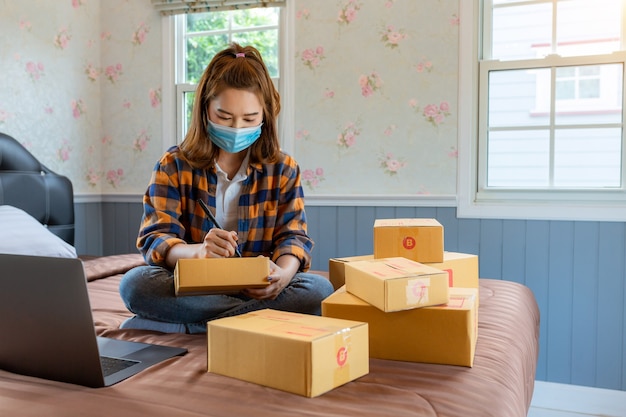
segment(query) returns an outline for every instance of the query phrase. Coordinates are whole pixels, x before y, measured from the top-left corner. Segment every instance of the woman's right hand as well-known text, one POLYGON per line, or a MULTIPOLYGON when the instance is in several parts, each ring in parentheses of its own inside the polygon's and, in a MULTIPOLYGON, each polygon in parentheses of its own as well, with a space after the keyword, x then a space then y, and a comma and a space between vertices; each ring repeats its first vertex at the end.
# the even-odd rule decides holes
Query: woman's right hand
POLYGON ((214 258, 231 257, 235 255, 236 251, 238 237, 236 232, 216 228, 212 228, 205 236, 204 241, 198 249, 196 256, 198 258, 214 258))
POLYGON ((237 236, 236 232, 226 231, 221 229, 213 228, 206 235, 202 243, 188 244, 183 242, 173 245, 168 252, 166 259, 166 264, 173 269, 179 259, 194 258, 211 258, 232 257, 235 253, 235 248, 237 244, 237 236))

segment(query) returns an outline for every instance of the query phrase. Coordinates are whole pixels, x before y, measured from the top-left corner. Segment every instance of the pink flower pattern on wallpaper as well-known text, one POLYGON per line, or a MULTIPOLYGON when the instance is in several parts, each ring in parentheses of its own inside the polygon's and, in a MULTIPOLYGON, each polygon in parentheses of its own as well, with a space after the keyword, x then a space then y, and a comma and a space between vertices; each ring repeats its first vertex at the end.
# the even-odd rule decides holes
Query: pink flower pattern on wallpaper
POLYGON ((324 172, 323 168, 319 167, 314 170, 310 169, 305 169, 302 174, 302 176, 305 186, 312 190, 318 187, 320 182, 324 180, 324 172))
POLYGON ((67 139, 65 139, 62 144, 58 149, 57 152, 57 156, 60 161, 65 162, 69 160, 72 149, 67 139))
POLYGON ((138 136, 137 136, 133 142, 133 150, 138 152, 142 152, 146 149, 151 138, 150 137, 145 130, 142 130, 138 136))
POLYGON ((359 84, 361 88, 361 92, 362 96, 366 98, 371 96, 382 87, 383 83, 379 75, 375 70, 368 75, 361 75, 359 78, 359 84))
POLYGON ((30 31, 32 28, 32 24, 30 21, 20 20, 19 24, 19 28, 22 30, 25 30, 30 31))
POLYGON ((114 65, 110 65, 105 68, 104 73, 105 77, 113 84, 118 81, 119 77, 123 74, 122 65, 121 63, 118 63, 114 65))
POLYGON ((407 163, 403 160, 395 158, 393 154, 389 152, 385 154, 383 151, 383 156, 379 157, 380 167, 383 168, 384 172, 388 175, 392 176, 397 174, 399 170, 406 166, 407 163))
POLYGON ((310 48, 303 51, 301 55, 301 59, 305 66, 309 67, 310 69, 314 69, 319 66, 320 62, 325 58, 324 53, 324 49, 322 46, 318 46, 315 48, 310 48))
POLYGON ((37 63, 30 61, 26 63, 25 70, 32 80, 35 81, 39 80, 41 76, 45 75, 44 72, 44 66, 42 62, 37 63))
POLYGON ((424 107, 423 114, 425 120, 429 122, 435 126, 439 126, 440 124, 444 123, 446 117, 450 115, 449 103, 443 100, 439 105, 433 104, 429 104, 424 107))
POLYGON ((306 129, 301 129, 296 132, 296 140, 306 140, 310 138, 310 131, 309 131, 306 129))
POLYGON ((68 28, 61 28, 57 34, 54 39, 54 46, 62 50, 64 50, 68 45, 72 37, 70 33, 68 28))
POLYGON ((144 22, 141 22, 138 27, 133 34, 132 39, 132 43, 135 45, 140 45, 144 43, 147 35, 149 33, 150 29, 144 22))
POLYGON ((431 61, 426 58, 422 58, 415 66, 415 68, 418 73, 431 72, 433 69, 433 65, 431 61))
POLYGON ((409 100, 408 104, 411 109, 418 113, 420 112, 420 107, 419 102, 417 99, 413 98, 409 100))
POLYGON ((396 30, 393 25, 389 25, 381 32, 381 39, 384 43, 386 47, 393 49, 399 46, 400 42, 404 40, 408 37, 403 30, 396 30))
POLYGON ((361 4, 355 0, 348 0, 344 5, 338 12, 338 20, 337 18, 339 24, 344 24, 348 25, 356 19, 357 14, 361 7, 361 4))
POLYGON ((102 174, 97 172, 92 169, 94 168, 89 168, 88 170, 85 178, 89 187, 95 187, 99 185, 102 177, 102 174))
POLYGON ((310 12, 309 10, 305 8, 306 9, 301 9, 296 12, 296 19, 299 20, 305 20, 309 18, 310 16, 310 12))
POLYGON ((348 122, 345 127, 343 131, 339 133, 337 141, 339 147, 344 148, 349 148, 354 146, 358 137, 361 133, 361 131, 356 122, 348 122))
POLYGON ((396 129, 398 127, 394 124, 390 124, 383 132, 383 135, 388 137, 391 136, 396 129))
POLYGON ((2 125, 8 118, 9 120, 10 115, 6 110, 0 109, 0 125, 2 125))
POLYGON ((86 66, 84 71, 90 81, 97 81, 99 77, 100 73, 99 69, 93 66, 94 65, 90 63, 86 66))
POLYGON ((107 171, 106 176, 106 182, 108 183, 115 188, 117 188, 124 177, 124 171, 121 167, 117 169, 112 169, 107 171))
POLYGON ((82 99, 77 99, 79 100, 72 100, 70 104, 72 109, 72 114, 75 119, 77 119, 81 117, 85 112, 85 107, 84 103, 82 99))
POLYGON ((110 146, 111 145, 113 141, 111 136, 110 135, 106 135, 101 138, 101 144, 106 146, 110 146))
POLYGON ((74 8, 78 8, 84 5, 85 4, 85 0, 72 0, 72 7, 74 8))
POLYGON ((149 90, 149 94, 150 102, 152 107, 155 108, 159 107, 162 101, 162 90, 159 86, 159 88, 154 88, 149 90))

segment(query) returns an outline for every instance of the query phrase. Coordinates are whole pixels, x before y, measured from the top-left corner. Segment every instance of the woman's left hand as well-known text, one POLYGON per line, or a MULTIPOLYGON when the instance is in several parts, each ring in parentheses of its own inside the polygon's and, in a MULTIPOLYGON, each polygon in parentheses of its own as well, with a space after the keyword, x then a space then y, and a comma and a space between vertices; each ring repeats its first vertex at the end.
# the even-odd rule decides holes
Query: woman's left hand
POLYGON ((255 299, 268 299, 272 300, 276 298, 289 283, 297 271, 299 264, 299 260, 293 256, 286 255, 279 258, 277 264, 270 260, 270 272, 268 276, 269 285, 264 288, 252 288, 243 290, 243 293, 248 296, 255 299))

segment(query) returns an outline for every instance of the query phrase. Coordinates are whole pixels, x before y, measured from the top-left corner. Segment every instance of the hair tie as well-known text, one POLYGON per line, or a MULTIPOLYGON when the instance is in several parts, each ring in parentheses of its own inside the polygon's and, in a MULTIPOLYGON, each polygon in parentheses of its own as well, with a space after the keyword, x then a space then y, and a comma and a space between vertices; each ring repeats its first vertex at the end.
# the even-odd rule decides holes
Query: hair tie
POLYGON ((235 56, 236 58, 240 58, 245 57, 245 53, 241 52, 243 53, 236 53, 235 56))

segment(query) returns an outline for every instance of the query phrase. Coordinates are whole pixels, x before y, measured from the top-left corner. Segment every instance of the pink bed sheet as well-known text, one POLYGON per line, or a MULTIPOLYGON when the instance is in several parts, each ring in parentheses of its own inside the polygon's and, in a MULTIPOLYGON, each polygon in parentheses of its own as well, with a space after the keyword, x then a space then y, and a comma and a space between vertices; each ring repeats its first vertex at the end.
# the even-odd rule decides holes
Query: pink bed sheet
POLYGON ((512 282, 484 279, 480 280, 479 332, 473 368, 371 359, 369 374, 315 398, 309 398, 206 372, 206 338, 202 335, 168 334, 147 331, 118 329, 119 324, 130 315, 119 298, 118 287, 122 272, 142 263, 140 256, 132 254, 85 260, 85 268, 89 281, 88 285, 97 334, 115 338, 184 347, 190 351, 185 356, 173 358, 111 387, 95 389, 19 375, 0 370, 0 416, 113 416, 117 417, 150 416, 210 416, 214 417, 251 416, 258 417, 329 416, 372 417, 431 416, 522 417, 527 415, 533 391, 538 351, 539 325, 539 311, 533 294, 527 287, 512 282))

